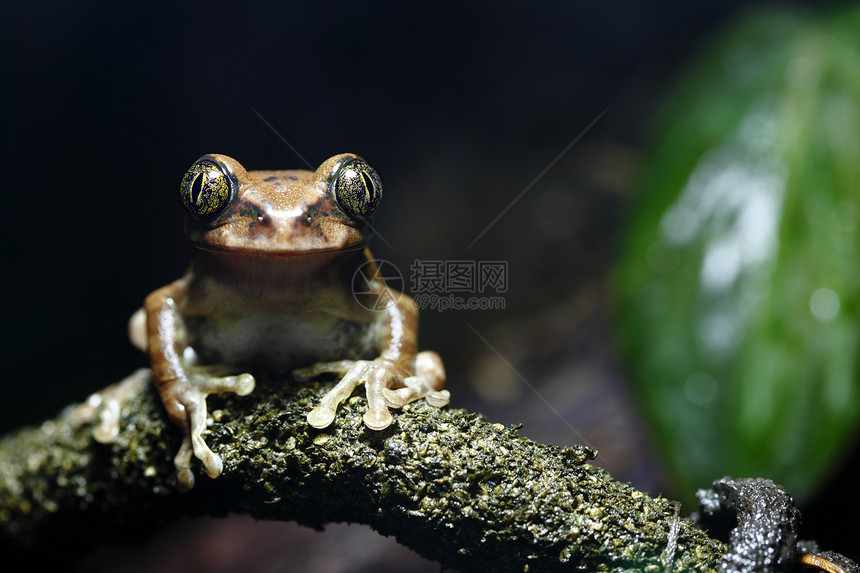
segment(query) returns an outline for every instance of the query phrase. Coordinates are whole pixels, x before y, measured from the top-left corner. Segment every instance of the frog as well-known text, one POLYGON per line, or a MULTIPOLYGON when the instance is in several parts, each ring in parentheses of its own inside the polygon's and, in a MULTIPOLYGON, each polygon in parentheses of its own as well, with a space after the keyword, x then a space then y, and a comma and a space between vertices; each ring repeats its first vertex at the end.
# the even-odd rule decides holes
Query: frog
POLYGON ((389 287, 379 275, 379 265, 366 245, 374 233, 370 220, 382 199, 382 183, 377 171, 358 155, 347 153, 328 158, 315 170, 247 171, 237 160, 222 154, 206 154, 193 163, 180 182, 180 198, 186 212, 185 233, 194 248, 190 267, 181 278, 152 292, 128 322, 131 343, 149 356, 149 368, 140 369, 123 381, 89 397, 90 412, 98 411, 94 439, 108 444, 118 437, 122 395, 152 378, 168 417, 182 434, 182 442, 174 459, 178 489, 186 491, 194 486, 193 458, 197 458, 210 478, 217 478, 223 472, 223 460, 209 448, 203 435, 207 428, 207 396, 223 392, 245 397, 254 390, 258 373, 290 374, 295 383, 306 383, 332 373, 339 379, 306 415, 309 426, 322 430, 333 424, 339 407, 363 384, 367 404, 362 423, 371 431, 383 431, 393 423, 392 411, 421 398, 440 409, 450 402, 441 356, 432 351, 417 351, 418 309, 410 297, 389 287))

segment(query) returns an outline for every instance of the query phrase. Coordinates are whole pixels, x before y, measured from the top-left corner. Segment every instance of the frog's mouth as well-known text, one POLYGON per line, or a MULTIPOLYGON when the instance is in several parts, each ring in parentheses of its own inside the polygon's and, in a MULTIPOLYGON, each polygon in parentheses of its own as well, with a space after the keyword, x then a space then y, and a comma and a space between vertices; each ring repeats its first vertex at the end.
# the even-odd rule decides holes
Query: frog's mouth
POLYGON ((316 280, 331 281, 341 281, 337 276, 344 274, 351 277, 359 266, 368 260, 368 256, 360 246, 344 249, 335 249, 308 251, 271 251, 228 249, 220 248, 209 245, 200 245, 193 256, 192 268, 226 283, 245 284, 250 288, 278 291, 298 284, 316 280), (320 278, 335 273, 328 279, 320 278))
POLYGON ((248 247, 228 247, 199 242, 192 243, 196 250, 212 254, 219 257, 247 257, 252 258, 257 257, 279 259, 298 259, 312 257, 324 257, 332 255, 347 254, 366 249, 366 243, 358 244, 344 248, 339 247, 293 250, 274 247, 270 248, 248 247))

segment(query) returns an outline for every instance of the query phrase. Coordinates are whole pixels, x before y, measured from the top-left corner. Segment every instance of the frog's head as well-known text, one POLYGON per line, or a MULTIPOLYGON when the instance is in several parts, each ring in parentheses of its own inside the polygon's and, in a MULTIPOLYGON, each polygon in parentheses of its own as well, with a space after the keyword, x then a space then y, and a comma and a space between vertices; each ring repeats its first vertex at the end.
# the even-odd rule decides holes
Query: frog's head
POLYGON ((323 162, 317 170, 247 171, 235 160, 225 155, 211 154, 199 158, 189 169, 181 181, 180 196, 187 212, 186 233, 198 248, 206 250, 284 256, 358 249, 363 247, 369 237, 368 220, 379 205, 382 195, 382 183, 376 171, 354 153, 337 155, 323 162))

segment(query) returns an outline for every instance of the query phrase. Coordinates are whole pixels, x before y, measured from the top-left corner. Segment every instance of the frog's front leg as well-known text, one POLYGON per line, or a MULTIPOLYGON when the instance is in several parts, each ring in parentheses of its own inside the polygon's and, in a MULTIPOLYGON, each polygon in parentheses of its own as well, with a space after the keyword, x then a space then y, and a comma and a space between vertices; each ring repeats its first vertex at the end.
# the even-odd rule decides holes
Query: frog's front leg
POLYGON ((188 344, 188 336, 183 318, 178 308, 187 290, 186 277, 150 294, 145 301, 146 323, 146 336, 153 375, 159 392, 169 417, 183 434, 183 442, 174 459, 179 487, 184 490, 190 489, 194 482, 194 475, 190 468, 192 453, 203 463, 206 472, 212 479, 220 475, 223 465, 219 456, 210 450, 202 436, 206 428, 207 409, 206 398, 209 394, 225 392, 247 395, 254 389, 255 381, 249 373, 235 376, 217 376, 212 373, 218 368, 204 368, 194 364, 194 353, 188 344))
POLYGON ((374 360, 342 361, 317 364, 294 372, 301 379, 309 379, 329 371, 343 376, 340 382, 327 392, 320 402, 307 416, 309 424, 316 428, 324 428, 330 425, 335 418, 337 406, 347 399, 358 385, 364 383, 368 406, 363 419, 366 426, 374 430, 386 429, 393 422, 389 407, 399 408, 407 403, 424 397, 432 406, 443 407, 449 402, 450 394, 444 388, 445 374, 441 359, 435 352, 423 352, 416 354, 418 313, 409 297, 391 291, 391 300, 398 300, 383 311, 387 313, 384 333, 380 345, 380 356, 374 360))

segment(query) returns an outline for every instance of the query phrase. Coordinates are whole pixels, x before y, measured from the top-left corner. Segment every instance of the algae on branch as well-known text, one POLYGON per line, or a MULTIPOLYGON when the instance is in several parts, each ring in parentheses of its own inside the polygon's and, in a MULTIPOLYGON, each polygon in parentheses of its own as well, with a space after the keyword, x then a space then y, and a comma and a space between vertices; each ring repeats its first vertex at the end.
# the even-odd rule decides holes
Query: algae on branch
POLYGON ((124 411, 122 432, 114 445, 92 441, 90 425, 77 423, 69 412, 35 429, 21 430, 0 442, 0 529, 4 546, 16 551, 57 547, 83 549, 102 539, 131 538, 137 530, 184 515, 247 513, 262 519, 293 520, 314 527, 342 521, 364 523, 446 567, 518 571, 662 569, 671 558, 673 571, 715 571, 726 547, 686 520, 678 520, 671 501, 650 497, 612 479, 606 471, 588 463, 597 453, 583 446, 564 448, 536 443, 518 435, 518 428, 492 424, 481 416, 456 409, 437 409, 418 402, 399 411, 391 428, 378 432, 366 429, 361 421, 363 398, 353 397, 339 410, 334 425, 322 432, 309 427, 304 417, 328 387, 262 379, 255 393, 248 397, 214 396, 208 398, 213 419, 206 442, 224 458, 224 473, 217 479, 199 478, 194 488, 185 494, 176 491, 172 457, 180 437, 167 420, 157 394, 150 388, 137 393, 124 411))

